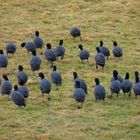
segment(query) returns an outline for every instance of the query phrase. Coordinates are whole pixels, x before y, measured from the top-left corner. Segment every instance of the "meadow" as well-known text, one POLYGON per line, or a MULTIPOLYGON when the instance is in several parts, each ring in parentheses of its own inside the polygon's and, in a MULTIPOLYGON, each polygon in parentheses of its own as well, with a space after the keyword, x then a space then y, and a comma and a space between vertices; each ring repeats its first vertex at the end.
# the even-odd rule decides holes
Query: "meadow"
MULTIPOLYGON (((95 77, 99 78, 101 83, 105 86, 107 92, 107 96, 111 94, 109 88, 113 70, 116 69, 123 78, 126 72, 130 72, 130 78, 134 83, 134 71, 136 70, 140 71, 140 9, 140 0, 55 0, 10 0, 0 0, 0 49, 5 49, 6 44, 10 42, 16 43, 17 47, 17 50, 14 56, 9 56, 9 64, 6 70, 0 70, 0 76, 1 78, 3 73, 8 73, 9 78, 13 84, 17 84, 16 74, 18 65, 22 64, 29 76, 29 79, 27 85, 30 90, 30 95, 27 102, 27 106, 23 108, 17 108, 13 102, 6 97, 0 96, 0 140, 72 140, 140 140, 140 96, 136 99, 132 93, 132 97, 124 97, 123 93, 120 93, 118 98, 114 95, 112 99, 106 97, 105 102, 101 101, 95 102, 93 94, 94 81, 95 77), (36 30, 40 31, 40 35, 43 39, 45 43, 51 43, 54 48, 57 45, 60 39, 64 39, 64 45, 66 52, 63 61, 60 60, 55 63, 62 75, 63 79, 63 83, 58 91, 55 90, 55 86, 53 85, 51 93, 52 100, 49 103, 46 98, 42 99, 39 84, 40 79, 34 75, 30 69, 29 61, 32 54, 28 54, 26 50, 20 47, 20 44, 25 41, 32 41, 36 30), (94 57, 96 53, 96 48, 99 44, 99 40, 103 40, 105 44, 110 50, 112 52, 113 47, 112 40, 116 40, 122 48, 124 52, 122 59, 115 59, 112 54, 108 61, 106 63, 104 70, 100 69, 96 69, 95 64, 94 57), (73 71, 77 72, 80 78, 85 79, 88 86, 88 95, 82 109, 77 109, 77 105, 75 101, 72 97, 73 91, 72 73, 73 71), (79 50, 77 47, 81 42, 84 47, 89 50, 91 55, 89 61, 89 65, 80 62, 79 56, 79 50), (74 40, 70 35, 70 29, 74 26, 80 27, 83 40, 82 43, 79 38, 74 40)), ((48 63, 45 59, 44 55, 40 55, 40 50, 38 50, 38 54, 42 59, 41 72, 44 72, 45 76, 50 79, 50 74, 51 70, 48 63)), ((45 51, 45 45, 42 50, 45 51)))

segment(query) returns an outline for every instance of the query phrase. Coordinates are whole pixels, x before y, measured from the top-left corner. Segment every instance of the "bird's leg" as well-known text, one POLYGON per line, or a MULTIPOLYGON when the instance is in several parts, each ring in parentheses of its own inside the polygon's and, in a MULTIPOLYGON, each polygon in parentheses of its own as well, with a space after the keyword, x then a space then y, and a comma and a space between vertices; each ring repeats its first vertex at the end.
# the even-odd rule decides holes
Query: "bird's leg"
POLYGON ((97 98, 95 98, 95 102, 97 102, 97 98))
POLYGON ((20 109, 23 107, 18 105, 17 104, 17 108, 20 109))
POLYGON ((78 104, 78 105, 77 109, 81 109, 81 105, 78 104))
POLYGON ((44 95, 42 92, 42 97, 43 99, 44 95))
POLYGON ((118 97, 118 92, 117 94, 117 99, 118 97))
POLYGON ((41 53, 39 54, 43 55, 42 48, 41 49, 41 53))
POLYGON ((48 101, 51 101, 51 98, 49 93, 48 96, 48 101))
POLYGON ((96 69, 98 69, 98 65, 96 63, 96 69))
POLYGON ((83 41, 82 37, 80 35, 80 41, 83 41))
POLYGON ((64 54, 61 58, 62 61, 64 57, 64 54))
POLYGON ((8 99, 6 100, 10 101, 11 99, 10 100, 10 95, 8 95, 8 99))
POLYGON ((110 95, 111 99, 113 97, 113 93, 111 91, 111 97, 110 95))
POLYGON ((125 94, 124 92, 124 96, 125 98, 125 94))
POLYGON ((39 69, 37 74, 38 76, 39 74, 39 69))
POLYGON ((137 99, 137 95, 135 95, 136 100, 137 99))
POLYGON ((131 90, 128 96, 131 97, 131 90))
POLYGON ((89 64, 89 60, 87 58, 87 64, 89 64))
POLYGON ((56 86, 56 90, 58 90, 59 89, 57 84, 56 86))
POLYGON ((83 105, 83 101, 81 104, 81 109, 83 105))

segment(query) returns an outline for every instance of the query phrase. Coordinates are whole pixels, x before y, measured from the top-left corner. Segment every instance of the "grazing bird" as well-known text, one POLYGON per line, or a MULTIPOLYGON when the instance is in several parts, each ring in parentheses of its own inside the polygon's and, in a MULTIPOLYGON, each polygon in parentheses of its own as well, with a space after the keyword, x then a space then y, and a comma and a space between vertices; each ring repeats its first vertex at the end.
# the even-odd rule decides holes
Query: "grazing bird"
POLYGON ((25 99, 27 99, 29 95, 29 89, 25 86, 20 86, 18 89, 19 92, 23 95, 25 99))
POLYGON ((26 106, 25 100, 23 95, 21 95, 23 94, 19 92, 18 87, 16 84, 14 87, 14 91, 12 93, 11 97, 14 103, 19 107, 26 106))
POLYGON ((39 56, 36 55, 36 51, 32 51, 32 57, 30 61, 31 70, 32 70, 34 74, 34 71, 39 71, 40 69, 41 64, 41 60, 39 56))
POLYGON ((124 94, 125 97, 125 93, 129 93, 129 96, 131 96, 132 84, 132 83, 129 79, 129 73, 126 73, 125 79, 123 80, 122 85, 122 90, 124 94))
POLYGON ((87 60, 87 64, 88 62, 89 64, 88 59, 90 56, 90 54, 88 50, 82 48, 84 47, 80 44, 78 47, 80 50, 80 54, 79 54, 81 61, 83 60, 87 60))
MULTIPOLYGON (((113 70, 113 73, 117 73, 117 78, 120 82, 121 84, 123 82, 123 78, 119 75, 117 70, 113 70)), ((111 83, 114 79, 114 75, 111 79, 111 83)))
POLYGON ((54 64, 53 69, 53 71, 51 73, 51 77, 52 81, 56 86, 57 87, 56 90, 58 90, 58 86, 62 84, 62 77, 59 71, 57 71, 57 68, 54 64))
POLYGON ((95 57, 96 66, 97 70, 99 65, 100 66, 103 68, 104 68, 106 60, 105 61, 105 57, 103 53, 101 53, 99 47, 96 47, 96 49, 97 53, 95 57))
POLYGON ((140 81, 137 70, 135 73, 135 82, 133 88, 133 89, 134 92, 136 99, 139 94, 140 96, 140 81))
POLYGON ((77 102, 81 104, 79 106, 78 104, 78 109, 80 109, 81 108, 83 103, 85 100, 85 92, 80 86, 80 81, 76 81, 75 84, 76 84, 76 88, 74 90, 74 97, 77 102))
POLYGON ((42 97, 45 95, 43 94, 48 94, 48 98, 49 102, 51 99, 49 95, 51 91, 51 82, 46 78, 45 78, 44 74, 40 72, 38 76, 41 78, 40 83, 40 89, 42 93, 42 97))
POLYGON ((54 50, 54 54, 55 52, 56 57, 61 57, 61 61, 64 57, 65 52, 65 48, 63 46, 63 40, 60 40, 59 42, 59 46, 58 44, 54 50))
POLYGON ((51 68, 53 66, 53 62, 56 61, 56 56, 53 50, 51 49, 52 47, 50 43, 48 43, 46 44, 47 50, 45 52, 45 56, 47 60, 51 63, 51 67, 50 65, 51 68))
POLYGON ((101 53, 103 53, 106 58, 107 56, 107 60, 110 55, 110 52, 108 48, 104 46, 104 44, 102 40, 100 42, 99 48, 101 53))
POLYGON ((9 96, 12 90, 12 82, 9 80, 7 75, 5 73, 3 76, 4 81, 1 86, 2 97, 4 95, 8 95, 9 96))
POLYGON ((3 50, 0 50, 0 68, 7 68, 8 64, 8 59, 4 54, 3 50))
POLYGON ((114 57, 122 57, 123 53, 123 51, 118 45, 116 41, 113 41, 113 45, 114 47, 112 52, 113 52, 114 57))
POLYGON ((17 48, 15 44, 13 43, 8 43, 6 46, 6 51, 7 55, 10 54, 14 55, 14 53, 15 53, 17 48))
POLYGON ((35 31, 35 36, 33 42, 35 43, 36 47, 36 48, 40 48, 41 50, 41 55, 42 53, 42 48, 44 43, 43 40, 39 35, 40 35, 39 31, 35 31))
POLYGON ((119 80, 118 79, 118 73, 115 71, 113 71, 113 75, 114 79, 111 83, 110 86, 111 96, 112 98, 112 94, 115 93, 117 94, 117 98, 118 96, 118 95, 121 89, 121 84, 119 80))
POLYGON ((17 74, 18 83, 19 85, 23 85, 27 83, 28 79, 28 74, 27 76, 26 72, 23 71, 24 69, 22 65, 20 65, 19 64, 18 69, 19 70, 17 74))
POLYGON ((36 46, 34 42, 23 42, 21 45, 22 49, 24 46, 26 48, 28 52, 31 52, 36 50, 36 46))
POLYGON ((77 88, 75 83, 77 82, 75 81, 79 81, 80 83, 80 88, 81 88, 86 92, 84 93, 88 94, 86 82, 82 79, 78 78, 78 76, 76 72, 73 72, 73 75, 74 87, 77 88))
POLYGON ((96 85, 94 89, 94 93, 96 101, 99 100, 104 100, 105 98, 106 91, 105 90, 104 86, 100 85, 100 82, 98 78, 95 78, 95 81, 96 85))
POLYGON ((71 36, 75 39, 75 37, 80 37, 81 41, 82 40, 81 36, 81 32, 79 28, 75 27, 74 27, 72 28, 71 28, 70 32, 71 36))

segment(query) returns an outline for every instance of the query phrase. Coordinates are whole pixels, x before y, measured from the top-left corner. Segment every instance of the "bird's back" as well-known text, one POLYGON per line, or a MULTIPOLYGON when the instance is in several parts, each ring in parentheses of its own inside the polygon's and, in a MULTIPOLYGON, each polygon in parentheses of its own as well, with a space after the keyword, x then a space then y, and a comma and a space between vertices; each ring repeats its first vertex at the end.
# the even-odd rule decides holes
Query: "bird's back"
POLYGON ((51 74, 51 78, 55 84, 61 84, 62 83, 62 79, 61 74, 57 71, 53 71, 51 74))
POLYGON ((105 92, 106 94, 105 88, 101 85, 97 85, 94 89, 94 93, 96 98, 99 99, 104 99, 105 97, 105 92))
POLYGON ((55 53, 51 50, 46 50, 45 55, 46 59, 49 61, 55 61, 56 59, 55 53))
POLYGON ((110 89, 112 93, 118 93, 119 93, 119 92, 121 89, 121 84, 119 80, 114 80, 111 82, 110 89))
POLYGON ((26 106, 24 96, 18 91, 14 91, 11 96, 12 99, 16 105, 21 106, 26 106))
POLYGON ((46 79, 42 79, 40 82, 40 88, 43 94, 44 93, 49 93, 51 90, 51 84, 49 80, 45 78, 46 79))
POLYGON ((0 68, 5 67, 7 67, 8 64, 8 60, 6 56, 4 55, 0 55, 0 68))
POLYGON ((88 51, 87 50, 84 50, 80 51, 80 58, 83 59, 88 59, 90 55, 88 51))
POLYGON ((9 95, 12 90, 12 85, 11 81, 4 81, 1 86, 1 90, 3 95, 6 94, 8 95, 8 93, 9 95))
POLYGON ((126 93, 130 91, 131 91, 132 87, 132 82, 130 80, 126 79, 124 81, 123 79, 122 85, 122 89, 124 93, 126 93))
POLYGON ((57 48, 54 49, 54 52, 57 57, 62 56, 63 56, 65 52, 65 48, 63 46, 59 45, 55 47, 57 48))
POLYGON ((104 54, 100 53, 97 53, 95 57, 95 60, 97 64, 105 64, 105 58, 104 54))
POLYGON ((42 48, 43 46, 43 42, 42 38, 39 37, 35 37, 33 41, 35 44, 37 49, 38 48, 42 48))
POLYGON ((80 102, 84 102, 85 100, 85 91, 81 88, 75 88, 74 93, 74 97, 76 101, 80 102))

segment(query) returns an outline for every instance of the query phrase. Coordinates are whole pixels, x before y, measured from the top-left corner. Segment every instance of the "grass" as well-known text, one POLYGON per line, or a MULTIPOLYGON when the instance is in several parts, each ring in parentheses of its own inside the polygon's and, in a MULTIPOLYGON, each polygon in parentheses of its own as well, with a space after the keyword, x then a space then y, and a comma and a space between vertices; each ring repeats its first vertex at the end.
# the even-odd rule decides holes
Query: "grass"
MULTIPOLYGON (((71 139, 76 140, 126 140, 138 140, 140 137, 140 98, 135 99, 133 94, 132 98, 124 97, 122 93, 120 94, 118 100, 114 94, 113 100, 106 98, 105 102, 95 102, 92 91, 95 77, 99 77, 102 84, 106 87, 107 95, 109 95, 109 86, 112 75, 112 70, 116 68, 123 77, 124 77, 126 71, 130 73, 132 82, 134 79, 134 70, 140 70, 139 43, 140 30, 139 26, 140 22, 139 18, 140 14, 139 8, 140 4, 139 0, 115 0, 117 1, 109 0, 52 0, 48 1, 44 0, 26 0, 22 1, 18 0, 11 1, 5 0, 0 0, 0 41, 0 48, 4 50, 7 42, 14 42, 17 46, 17 51, 14 57, 9 57, 9 64, 6 71, 0 69, 0 77, 4 73, 9 73, 9 79, 15 84, 17 84, 16 74, 18 65, 22 64, 29 75, 28 86, 30 90, 30 96, 28 100, 27 107, 20 109, 16 108, 12 101, 9 100, 5 97, 0 97, 0 140, 67 140, 71 139), (56 64, 61 72, 63 77, 63 84, 59 91, 55 91, 55 86, 53 85, 52 94, 51 92, 52 102, 46 102, 46 99, 42 99, 39 87, 39 79, 33 75, 30 69, 29 62, 31 54, 27 54, 26 50, 22 49, 20 46, 21 42, 26 41, 31 41, 33 38, 35 30, 39 30, 42 38, 43 38, 45 43, 50 42, 54 48, 60 39, 64 39, 64 45, 66 49, 66 54, 64 60, 56 62, 56 64), (108 48, 112 51, 112 44, 111 40, 116 40, 120 44, 124 51, 124 57, 120 60, 114 59, 112 55, 107 62, 104 70, 96 70, 94 61, 93 59, 96 53, 95 49, 101 39, 103 40, 108 48), (79 76, 87 81, 89 94, 82 109, 78 111, 75 101, 71 97, 73 92, 72 73, 73 71, 77 71, 79 76), (88 66, 80 62, 78 55, 79 51, 77 46, 80 42, 91 52, 90 65, 88 66), (77 26, 81 29, 83 41, 82 43, 79 39, 74 40, 69 34, 70 28, 73 26, 77 26)), ((44 56, 40 56, 42 59, 41 71, 50 79, 50 74, 51 70, 44 56)))

